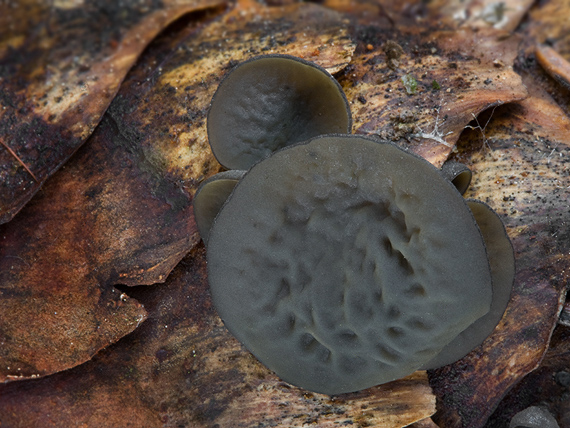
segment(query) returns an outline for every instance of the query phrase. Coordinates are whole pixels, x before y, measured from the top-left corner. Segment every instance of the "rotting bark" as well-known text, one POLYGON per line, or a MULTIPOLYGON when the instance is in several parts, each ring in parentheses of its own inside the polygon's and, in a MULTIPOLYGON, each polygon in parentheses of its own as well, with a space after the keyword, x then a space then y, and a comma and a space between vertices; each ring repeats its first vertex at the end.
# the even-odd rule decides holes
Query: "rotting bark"
POLYGON ((456 156, 472 168, 474 175, 473 185, 465 196, 484 200, 501 215, 515 248, 517 271, 511 299, 503 319, 495 331, 481 346, 459 362, 430 372, 430 382, 438 396, 438 413, 434 419, 439 425, 447 427, 482 427, 504 395, 521 379, 537 367, 546 351, 565 298, 570 262, 570 241, 564 227, 570 220, 566 190, 570 184, 570 120, 556 106, 534 96, 510 108, 496 108, 483 136, 480 129, 474 129, 463 136, 456 156))
POLYGON ((519 76, 511 69, 516 54, 517 38, 511 38, 499 42, 497 32, 485 34, 481 31, 431 32, 427 34, 402 33, 395 31, 375 33, 373 27, 367 27, 365 32, 361 34, 361 43, 351 66, 340 79, 353 106, 355 132, 374 136, 395 142, 422 156, 437 166, 441 166, 447 158, 465 126, 482 111, 490 107, 525 98, 527 94, 519 76), (404 52, 398 60, 399 67, 391 70, 385 50, 385 45, 390 42, 400 44, 404 52), (414 94, 408 93, 402 80, 407 75, 418 83, 414 94), (500 62, 501 67, 494 66, 500 62))
POLYGON ((174 1, 167 6, 151 1, 135 2, 132 7, 118 6, 112 1, 73 5, 63 3, 27 0, 15 2, 3 2, 0 6, 0 83, 2 88, 0 98, 0 224, 9 221, 24 206, 43 184, 78 148, 91 134, 116 94, 122 80, 141 52, 160 30, 184 14, 220 4, 219 0, 174 1))

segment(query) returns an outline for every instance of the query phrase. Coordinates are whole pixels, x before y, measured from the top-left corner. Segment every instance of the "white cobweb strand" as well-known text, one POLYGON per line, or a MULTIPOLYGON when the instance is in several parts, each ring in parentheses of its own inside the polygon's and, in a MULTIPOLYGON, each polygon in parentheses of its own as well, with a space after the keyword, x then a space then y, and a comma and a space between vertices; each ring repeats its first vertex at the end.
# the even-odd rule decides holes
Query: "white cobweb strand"
POLYGON ((432 131, 428 133, 423 130, 419 125, 416 125, 420 132, 416 134, 416 136, 425 139, 429 139, 446 146, 452 149, 453 145, 448 143, 444 138, 453 133, 454 132, 450 131, 445 134, 443 134, 439 128, 440 122, 439 120, 440 108, 435 109, 437 113, 436 115, 434 127, 432 131))

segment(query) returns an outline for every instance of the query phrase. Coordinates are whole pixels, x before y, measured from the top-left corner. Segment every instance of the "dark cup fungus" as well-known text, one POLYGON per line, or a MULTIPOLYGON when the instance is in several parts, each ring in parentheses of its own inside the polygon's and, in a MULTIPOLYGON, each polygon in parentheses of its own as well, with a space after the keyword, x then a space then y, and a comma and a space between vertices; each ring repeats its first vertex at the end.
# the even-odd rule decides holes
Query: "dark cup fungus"
POLYGON ((206 245, 208 240, 209 233, 215 217, 233 190, 238 181, 245 173, 245 171, 239 170, 231 170, 216 174, 202 183, 195 194, 193 204, 194 216, 200 236, 206 245))
POLYGON ((468 200, 467 203, 473 214, 482 234, 486 246, 491 269, 493 292, 493 299, 489 312, 477 320, 457 336, 454 340, 444 347, 439 355, 421 368, 431 369, 450 364, 462 358, 483 342, 493 331, 503 316, 510 298, 515 272, 515 260, 513 248, 504 226, 498 215, 485 203, 475 200, 468 200))
POLYGON ((207 120, 208 137, 214 155, 221 165, 229 169, 247 169, 279 148, 327 133, 344 133, 351 132, 351 116, 348 102, 338 82, 324 69, 314 64, 295 57, 284 55, 268 55, 254 58, 237 66, 223 79, 213 98, 207 120))
POLYGON ((327 135, 283 149, 252 167, 240 180, 218 214, 209 232, 207 257, 210 287, 214 303, 227 328, 263 363, 286 381, 309 390, 330 395, 360 390, 406 376, 431 360, 460 333, 490 310, 492 297, 491 272, 483 239, 471 211, 455 188, 428 162, 390 144, 352 135, 327 135))
POLYGON ((443 164, 441 169, 442 173, 457 189, 462 195, 466 192, 471 182, 472 178, 472 173, 470 169, 466 166, 458 162, 449 161, 443 164))

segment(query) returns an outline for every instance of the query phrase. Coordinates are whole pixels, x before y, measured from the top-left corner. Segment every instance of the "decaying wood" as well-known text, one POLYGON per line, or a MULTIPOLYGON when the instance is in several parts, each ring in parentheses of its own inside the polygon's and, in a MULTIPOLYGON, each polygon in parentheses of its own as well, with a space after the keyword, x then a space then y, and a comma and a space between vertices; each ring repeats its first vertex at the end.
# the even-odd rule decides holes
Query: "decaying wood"
POLYGON ((84 365, 25 385, 21 382, 3 385, 0 394, 0 418, 3 426, 19 426, 24 420, 27 427, 93 426, 138 427, 239 427, 275 426, 292 427, 315 426, 329 428, 340 426, 400 427, 428 417, 435 411, 435 398, 431 393, 425 372, 419 372, 407 378, 361 392, 332 397, 311 393, 284 383, 261 364, 230 335, 217 315, 210 300, 206 277, 205 249, 200 244, 174 271, 165 284, 158 287, 145 287, 130 291, 148 309, 149 317, 140 328, 84 365), (57 412, 52 406, 59 402, 57 412))
MULTIPOLYGON (((149 318, 132 333, 81 366, 40 379, 0 384, 0 423, 9 426, 235 426, 355 426, 482 427, 496 407, 492 420, 505 422, 511 415, 500 400, 541 362, 563 303, 570 266, 569 205, 570 126, 568 97, 534 61, 535 45, 547 42, 568 61, 570 53, 569 37, 559 16, 570 8, 567 0, 541 2, 531 12, 523 29, 511 35, 531 2, 455 1, 407 2, 327 0, 327 8, 308 3, 271 7, 243 1, 213 22, 158 39, 130 73, 92 138, 45 186, 13 221, 0 227, 0 311, 8 317, 0 317, 0 372, 4 377, 42 375, 75 366, 135 328, 147 312, 149 318), (473 168, 474 180, 468 195, 487 202, 502 216, 516 249, 518 270, 512 298, 502 322, 485 343, 458 363, 428 373, 438 400, 437 414, 431 419, 435 403, 424 373, 358 393, 334 397, 311 394, 281 382, 230 336, 212 307, 207 290, 203 247, 195 247, 169 276, 170 271, 198 240, 189 205, 198 183, 220 169, 208 148, 204 122, 210 99, 223 75, 236 63, 262 53, 287 53, 315 61, 336 75, 350 99, 355 132, 390 138, 439 165, 450 155, 473 168), (113 284, 137 285, 167 281, 160 286, 117 290, 113 284), (487 117, 474 118, 487 108, 487 117)), ((40 175, 26 160, 23 151, 5 149, 16 173, 40 175)), ((556 340, 552 358, 547 354, 544 364, 560 367, 568 352, 564 340, 556 340)))
POLYGON ((527 94, 519 76, 511 69, 518 41, 514 39, 498 42, 499 35, 495 32, 485 35, 469 31, 437 32, 415 35, 391 31, 387 34, 368 26, 363 36, 364 48, 357 52, 353 64, 340 79, 353 106, 355 132, 375 136, 396 142, 439 166, 446 160, 464 127, 483 110, 493 106, 525 98, 527 94), (397 64, 390 65, 386 45, 391 43, 402 47, 402 53, 397 60, 397 64), (402 80, 406 76, 410 76, 418 83, 414 93, 409 93, 402 80))
POLYGON ((40 0, 13 1, 0 4, 0 85, 2 89, 0 98, 0 224, 9 221, 40 188, 43 182, 50 176, 70 157, 92 132, 115 95, 123 78, 140 53, 161 29, 184 14, 221 3, 216 0, 176 0, 157 8, 157 3, 146 1, 118 5, 113 0, 90 4, 82 2, 47 2, 40 0))
POLYGON ((540 59, 535 57, 535 50, 541 46, 548 46, 566 61, 570 61, 570 34, 566 20, 558 18, 570 16, 570 2, 566 0, 551 0, 532 9, 524 28, 527 35, 523 49, 524 59, 519 66, 522 75, 527 77, 529 89, 535 86, 543 87, 566 114, 570 116, 570 90, 567 85, 562 85, 546 71, 539 63, 540 59))
POLYGON ((568 399, 570 395, 570 349, 569 345, 570 337, 570 330, 566 327, 557 327, 552 337, 549 349, 545 355, 539 367, 513 388, 499 406, 497 410, 487 423, 487 427, 496 427, 505 426, 515 414, 531 406, 541 406, 546 408, 557 420, 561 428, 570 428, 570 403, 568 399))
POLYGON ((544 70, 565 89, 570 90, 570 62, 566 61, 564 58, 551 48, 547 46, 538 45, 535 51, 535 57, 544 70))
POLYGON ((426 418, 409 425, 409 428, 439 428, 437 424, 430 418, 426 418))

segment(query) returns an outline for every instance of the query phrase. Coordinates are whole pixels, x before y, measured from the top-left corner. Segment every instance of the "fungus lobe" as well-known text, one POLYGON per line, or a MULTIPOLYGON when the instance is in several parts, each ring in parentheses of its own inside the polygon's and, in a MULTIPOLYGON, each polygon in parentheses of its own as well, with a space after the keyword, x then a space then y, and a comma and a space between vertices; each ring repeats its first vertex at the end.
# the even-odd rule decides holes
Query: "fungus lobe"
POLYGON ((209 232, 216 216, 239 180, 245 173, 245 171, 239 170, 232 170, 219 173, 204 181, 197 190, 193 200, 194 217, 201 237, 206 245, 208 240, 209 232))
POLYGON ((467 203, 474 216, 483 236, 489 258, 492 278, 493 298, 489 312, 477 320, 461 333, 451 342, 442 349, 438 356, 422 367, 425 369, 432 369, 452 363, 462 358, 482 343, 493 331, 503 316, 510 298, 515 272, 515 259, 513 247, 500 217, 485 203, 475 200, 468 200, 467 203))

